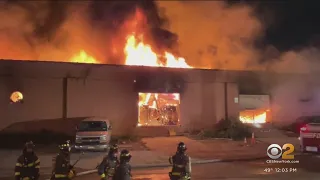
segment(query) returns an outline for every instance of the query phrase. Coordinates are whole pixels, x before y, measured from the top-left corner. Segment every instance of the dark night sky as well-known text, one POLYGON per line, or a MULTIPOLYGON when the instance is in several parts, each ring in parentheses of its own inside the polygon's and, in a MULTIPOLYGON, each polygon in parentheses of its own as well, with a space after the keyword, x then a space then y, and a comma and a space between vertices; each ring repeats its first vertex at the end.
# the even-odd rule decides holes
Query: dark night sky
POLYGON ((254 6, 256 6, 256 12, 258 16, 262 21, 268 23, 266 31, 265 36, 262 40, 263 44, 271 44, 275 46, 278 50, 283 51, 299 48, 312 45, 319 45, 320 39, 320 1, 299 1, 295 0, 289 1, 278 1, 273 1, 267 2, 262 1, 254 5, 251 3, 254 6))

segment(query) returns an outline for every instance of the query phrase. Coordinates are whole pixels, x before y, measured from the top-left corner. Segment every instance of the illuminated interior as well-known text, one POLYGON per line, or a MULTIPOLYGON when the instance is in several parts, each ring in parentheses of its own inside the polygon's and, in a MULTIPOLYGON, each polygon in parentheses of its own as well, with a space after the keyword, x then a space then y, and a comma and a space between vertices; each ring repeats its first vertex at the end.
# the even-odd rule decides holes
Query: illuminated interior
POLYGON ((16 91, 12 93, 10 97, 11 102, 13 103, 17 103, 22 101, 23 99, 23 94, 21 92, 17 91, 16 91))
POLYGON ((139 93, 139 109, 138 126, 160 126, 179 125, 180 111, 180 94, 178 93, 139 93))
POLYGON ((245 110, 240 112, 240 116, 239 118, 241 122, 246 123, 266 123, 268 120, 268 114, 269 110, 263 109, 257 109, 253 110, 245 110))

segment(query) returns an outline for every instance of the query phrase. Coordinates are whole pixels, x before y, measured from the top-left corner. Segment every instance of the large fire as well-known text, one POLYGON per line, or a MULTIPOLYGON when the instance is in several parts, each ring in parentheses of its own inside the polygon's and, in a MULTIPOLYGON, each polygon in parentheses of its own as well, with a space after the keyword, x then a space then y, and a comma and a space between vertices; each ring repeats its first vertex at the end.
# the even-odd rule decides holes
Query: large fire
MULTIPOLYGON (((184 58, 180 57, 176 57, 171 53, 166 51, 164 54, 159 54, 155 52, 149 44, 146 44, 142 41, 139 42, 137 37, 135 34, 128 35, 125 47, 124 46, 125 61, 125 65, 144 66, 160 67, 183 68, 193 68, 187 64, 184 58)), ((76 54, 71 58, 70 57, 70 62, 79 63, 97 63, 101 62, 97 60, 92 56, 88 55, 85 50, 80 50, 80 52, 76 54)))
MULTIPOLYGON (((150 44, 145 43, 144 38, 143 40, 145 34, 140 29, 146 22, 143 12, 137 8, 133 18, 126 21, 123 25, 123 29, 129 29, 128 34, 124 35, 126 42, 123 48, 123 53, 125 56, 125 65, 144 66, 160 67, 183 68, 193 68, 187 64, 184 58, 180 57, 177 57, 171 53, 167 51, 160 53, 155 52, 155 51, 150 44)), ((71 58, 69 62, 84 63, 99 63, 102 62, 91 56, 84 50, 81 50, 71 58)))
MULTIPOLYGON (((179 68, 193 68, 187 64, 184 58, 178 57, 167 51, 160 53, 155 52, 151 45, 144 42, 143 39, 143 34, 138 34, 133 32, 126 36, 126 42, 124 47, 123 52, 125 56, 125 65, 140 66, 162 67, 179 68)), ((155 117, 159 120, 160 119, 163 121, 170 121, 167 116, 162 114, 169 114, 166 112, 173 111, 172 109, 178 109, 174 107, 179 105, 179 100, 180 102, 179 94, 173 94, 174 98, 172 98, 173 101, 177 101, 170 104, 169 98, 161 98, 161 100, 165 101, 165 104, 161 104, 158 98, 159 94, 143 93, 139 93, 139 121, 138 126, 144 125, 148 125, 149 121, 151 121, 149 118, 154 119, 154 117, 149 117, 149 110, 153 116, 162 116, 160 117, 155 117), (144 109, 148 112, 148 122, 141 123, 141 116, 140 109, 144 109), (151 96, 153 96, 153 100, 150 100, 151 96)), ((84 50, 80 50, 80 52, 73 56, 70 60, 70 62, 81 63, 100 63, 100 61, 91 56, 84 50)), ((127 22, 132 27, 136 27, 138 23, 142 20, 141 14, 138 10, 133 22, 127 22)))
POLYGON ((126 45, 124 50, 126 55, 126 59, 125 64, 128 65, 152 66, 157 67, 162 67, 183 68, 192 68, 185 61, 185 59, 181 57, 176 57, 172 54, 168 52, 166 52, 163 54, 158 54, 153 51, 151 46, 142 42, 137 42, 137 37, 133 34, 128 36, 126 45))

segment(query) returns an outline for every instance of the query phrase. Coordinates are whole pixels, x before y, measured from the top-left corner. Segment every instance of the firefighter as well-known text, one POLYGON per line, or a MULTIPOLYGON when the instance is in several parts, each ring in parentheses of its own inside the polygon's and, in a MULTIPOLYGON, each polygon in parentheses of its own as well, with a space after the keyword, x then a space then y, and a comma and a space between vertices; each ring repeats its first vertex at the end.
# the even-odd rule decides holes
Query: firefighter
POLYGON ((35 146, 32 141, 28 141, 30 142, 26 142, 24 147, 22 155, 18 158, 15 168, 15 179, 18 180, 38 180, 39 178, 40 161, 36 155, 34 151, 34 148, 35 146))
POLYGON ((59 147, 60 151, 58 155, 56 156, 55 160, 53 174, 54 172, 52 179, 59 180, 66 180, 73 179, 75 176, 75 171, 74 171, 72 166, 70 163, 70 154, 71 148, 68 140, 66 142, 60 145, 59 147))
POLYGON ((170 179, 173 180, 190 180, 191 178, 191 158, 185 153, 187 149, 185 144, 182 142, 181 141, 178 145, 176 154, 174 155, 169 158, 169 162, 172 166, 172 170, 169 174, 170 179))
POLYGON ((128 150, 125 149, 121 151, 120 156, 120 163, 118 167, 116 169, 115 176, 114 174, 113 180, 131 180, 132 175, 131 174, 131 165, 129 163, 132 156, 130 154, 128 150))
POLYGON ((115 144, 110 147, 110 148, 107 156, 103 158, 103 160, 102 161, 98 167, 98 173, 101 178, 101 180, 112 180, 113 175, 114 177, 115 170, 119 163, 118 158, 118 146, 115 144))

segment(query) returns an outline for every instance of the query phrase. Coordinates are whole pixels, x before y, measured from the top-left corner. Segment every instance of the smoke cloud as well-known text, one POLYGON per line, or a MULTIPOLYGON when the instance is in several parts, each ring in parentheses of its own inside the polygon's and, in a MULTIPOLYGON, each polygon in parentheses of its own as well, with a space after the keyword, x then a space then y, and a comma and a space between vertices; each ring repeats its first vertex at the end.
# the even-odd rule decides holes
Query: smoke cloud
POLYGON ((286 52, 281 53, 279 56, 273 59, 269 59, 269 62, 267 62, 269 67, 267 69, 270 71, 286 73, 290 73, 309 74, 316 74, 320 72, 320 61, 319 63, 320 52, 318 48, 314 47, 310 47, 299 50, 293 50, 286 52))
POLYGON ((253 14, 253 9, 248 6, 242 5, 227 6, 226 2, 220 1, 204 1, 200 2, 194 1, 158 1, 159 7, 163 8, 167 16, 170 23, 169 29, 173 32, 178 34, 179 40, 179 50, 182 55, 185 56, 189 63, 194 66, 201 67, 219 69, 240 69, 253 68, 258 65, 258 59, 259 53, 253 45, 254 41, 260 36, 263 31, 263 27, 261 23, 253 14))
MULTIPOLYGON (((320 103, 320 85, 318 80, 318 76, 320 69, 319 56, 320 58, 320 51, 315 47, 310 47, 299 50, 284 52, 277 58, 270 60, 267 71, 272 72, 281 72, 284 77, 280 78, 280 76, 271 76, 267 78, 271 85, 269 92, 272 96, 272 109, 274 122, 281 124, 287 124, 295 122, 298 117, 314 115, 320 115, 319 105, 320 103)), ((263 84, 266 81, 262 81, 263 84)))
POLYGON ((172 33, 161 30, 160 28, 167 20, 160 18, 155 1, 89 1, 85 2, 57 1, 9 1, 1 2, 0 7, 0 17, 2 20, 0 24, 0 35, 2 40, 0 44, 1 59, 43 60, 54 61, 67 61, 73 55, 83 49, 88 53, 104 63, 112 63, 121 64, 118 59, 113 59, 123 52, 125 37, 132 29, 124 28, 124 25, 128 19, 132 18, 137 8, 141 9, 146 18, 147 29, 158 35, 164 32, 173 37, 172 33))
POLYGON ((152 34, 153 43, 161 47, 172 48, 177 38, 179 39, 177 52, 182 56, 186 57, 188 63, 197 67, 228 69, 241 69, 255 65, 258 53, 253 46, 254 39, 262 32, 262 25, 252 14, 251 8, 247 6, 236 6, 228 7, 222 2, 178 2, 161 1, 156 3, 152 1, 94 1, 73 3, 69 2, 44 1, 38 2, 9 1, 0 3, 1 12, 0 18, 3 19, 0 25, 1 35, 1 58, 6 59, 64 60, 68 60, 70 56, 82 49, 105 63, 120 63, 118 59, 112 60, 113 56, 120 54, 124 43, 122 28, 126 20, 132 16, 137 7, 141 9, 146 17, 147 27, 143 27, 152 34))
POLYGON ((157 1, 148 0, 126 1, 100 1, 96 0, 79 2, 65 1, 53 1, 45 0, 41 1, 0 1, 0 53, 2 59, 15 59, 61 61, 67 61, 82 49, 104 63, 123 64, 123 50, 126 35, 134 30, 125 24, 133 17, 138 7, 140 9, 145 23, 139 28, 148 35, 148 42, 156 49, 166 49, 183 56, 190 65, 199 68, 251 70, 263 70, 281 72, 295 72, 307 73, 314 72, 320 65, 315 61, 319 55, 319 48, 309 48, 298 51, 280 52, 271 45, 266 49, 258 49, 254 44, 256 40, 264 35, 265 24, 256 17, 251 6, 240 4, 229 5, 222 1, 157 1))
POLYGON ((50 54, 55 53, 56 48, 54 46, 61 41, 61 37, 58 36, 58 32, 67 18, 66 14, 70 3, 65 2, 47 1, 36 2, 26 1, 2 1, 0 4, 0 19, 1 17, 0 29, 1 43, 0 41, 1 54, 1 58, 16 59, 39 59, 42 57, 40 52, 43 50, 50 54))

